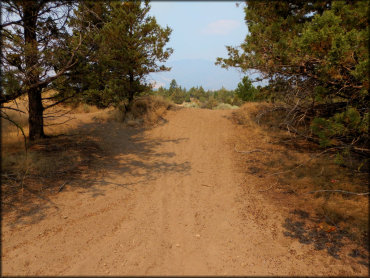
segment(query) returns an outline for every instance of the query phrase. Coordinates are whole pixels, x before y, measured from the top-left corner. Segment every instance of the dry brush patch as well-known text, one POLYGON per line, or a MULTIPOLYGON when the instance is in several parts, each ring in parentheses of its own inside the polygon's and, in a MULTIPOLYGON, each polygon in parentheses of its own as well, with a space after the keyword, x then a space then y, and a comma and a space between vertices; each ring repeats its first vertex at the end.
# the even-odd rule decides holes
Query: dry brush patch
POLYGON ((160 96, 143 96, 135 99, 129 112, 126 112, 124 106, 121 106, 113 110, 109 110, 109 116, 106 120, 112 120, 122 122, 127 126, 136 127, 140 126, 143 127, 149 127, 154 125, 160 122, 160 121, 164 121, 163 117, 167 110, 175 108, 175 106, 173 102, 160 96))
POLYGON ((70 107, 61 105, 52 108, 45 113, 45 131, 50 138, 41 139, 31 143, 27 141, 26 149, 20 127, 27 136, 28 128, 27 97, 23 97, 5 105, 2 109, 13 122, 17 123, 18 127, 8 120, 1 118, 2 131, 1 136, 1 166, 2 206, 3 216, 11 213, 16 219, 31 218, 47 204, 51 204, 49 196, 56 194, 62 190, 68 182, 79 177, 82 171, 87 168, 96 154, 101 152, 94 141, 80 135, 79 127, 82 122, 92 122, 92 116, 101 112, 92 113, 88 115, 83 111, 73 111, 70 107))
MULTIPOLYGON (((1 126, 2 130, 1 139, 7 149, 12 144, 16 150, 19 146, 24 139, 21 135, 21 128, 26 136, 28 133, 28 99, 26 95, 6 104, 2 108, 1 126)), ((87 117, 83 114, 92 114, 97 115, 104 114, 107 110, 100 110, 95 106, 84 104, 60 104, 44 111, 44 128, 46 134, 51 135, 66 133, 71 129, 76 128, 76 118, 87 117)), ((49 105, 55 103, 51 100, 43 100, 44 105, 49 105)), ((45 93, 45 97, 53 96, 54 92, 52 90, 45 93)))
MULTIPOLYGON (((136 99, 131 112, 126 115, 126 119, 118 118, 119 111, 111 108, 99 110, 95 107, 82 104, 73 106, 67 105, 62 105, 51 110, 57 113, 61 112, 71 114, 71 120, 66 122, 64 117, 57 117, 51 121, 56 125, 49 125, 45 126, 46 134, 51 137, 27 143, 27 151, 25 151, 23 138, 18 128, 2 118, 2 151, 1 155, 2 177, 2 201, 3 215, 13 215, 17 222, 24 218, 36 219, 35 215, 43 215, 39 212, 47 204, 52 205, 50 197, 67 188, 73 188, 75 184, 83 185, 87 187, 92 186, 102 173, 95 167, 91 167, 91 163, 101 160, 108 159, 106 152, 99 144, 100 139, 91 133, 101 125, 105 128, 110 125, 110 121, 118 121, 123 127, 130 126, 139 126, 150 127, 156 124, 161 120, 168 109, 172 108, 173 104, 163 98, 150 96, 136 99), (93 170, 94 178, 88 177, 93 170), (85 126, 90 126, 90 128, 80 129, 85 126)), ((28 125, 26 99, 18 99, 16 103, 10 103, 8 107, 17 107, 25 113, 9 110, 8 115, 22 127, 27 135, 28 125)), ((50 119, 46 119, 45 123, 51 123, 50 119)))
POLYGON ((234 122, 244 127, 248 134, 243 138, 244 142, 234 149, 245 159, 244 163, 247 173, 254 175, 260 179, 268 180, 271 184, 266 190, 257 190, 262 194, 291 211, 283 226, 286 230, 285 235, 296 238, 302 243, 313 244, 317 250, 326 249, 329 254, 336 258, 345 252, 345 244, 353 243, 359 246, 346 254, 359 259, 358 263, 364 263, 364 259, 368 259, 368 194, 361 195, 352 193, 369 193, 368 173, 365 168, 358 170, 357 165, 361 164, 361 160, 353 155, 347 165, 338 165, 335 159, 337 154, 335 149, 322 149, 314 143, 294 136, 287 131, 279 128, 280 121, 285 115, 280 111, 258 118, 262 111, 266 111, 272 107, 267 103, 247 103, 233 114, 234 122), (300 213, 306 213, 308 217, 301 217, 300 213))
POLYGON ((43 216, 40 212, 42 208, 53 206, 50 196, 57 194, 74 181, 79 180, 85 171, 89 168, 91 163, 98 156, 102 156, 102 152, 95 141, 79 136, 67 136, 63 135, 41 140, 34 143, 29 147, 27 152, 22 150, 14 151, 2 151, 2 212, 3 216, 10 214, 15 223, 18 221, 36 221, 36 215, 43 216))

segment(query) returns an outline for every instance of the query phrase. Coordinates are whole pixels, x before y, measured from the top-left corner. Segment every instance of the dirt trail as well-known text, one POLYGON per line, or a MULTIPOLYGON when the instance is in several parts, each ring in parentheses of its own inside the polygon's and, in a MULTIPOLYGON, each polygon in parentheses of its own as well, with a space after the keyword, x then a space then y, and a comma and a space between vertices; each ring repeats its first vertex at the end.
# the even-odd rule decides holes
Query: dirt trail
POLYGON ((164 123, 150 130, 122 129, 119 123, 84 126, 83 131, 91 134, 107 155, 96 159, 92 168, 85 171, 80 183, 93 179, 95 184, 87 188, 66 186, 65 190, 52 198, 52 202, 35 223, 13 225, 4 218, 2 232, 2 275, 354 275, 367 275, 366 267, 353 268, 346 262, 329 257, 324 251, 317 251, 292 239, 283 236, 281 225, 284 217, 279 209, 268 202, 262 194, 256 193, 256 178, 246 175, 236 162, 241 156, 233 150, 237 141, 236 130, 230 119, 232 111, 216 111, 196 109, 181 109, 168 112, 164 123))

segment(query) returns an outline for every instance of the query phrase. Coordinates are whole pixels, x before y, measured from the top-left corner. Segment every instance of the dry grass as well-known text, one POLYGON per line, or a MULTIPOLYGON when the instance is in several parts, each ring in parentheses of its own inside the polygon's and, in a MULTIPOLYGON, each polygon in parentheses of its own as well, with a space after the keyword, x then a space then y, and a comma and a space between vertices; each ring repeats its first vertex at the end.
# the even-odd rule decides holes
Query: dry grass
MULTIPOLYGON (((60 134, 64 134, 77 127, 79 122, 74 119, 90 120, 93 119, 101 119, 108 118, 106 112, 113 109, 99 109, 95 106, 84 104, 79 104, 72 107, 69 105, 59 105, 45 111, 44 128, 46 134, 51 136, 60 134)), ((22 127, 26 135, 28 134, 28 97, 22 97, 14 101, 6 104, 5 107, 15 108, 21 110, 22 112, 15 111, 4 108, 3 111, 14 121, 22 127)), ((23 139, 20 130, 12 123, 5 119, 1 118, 2 130, 2 141, 6 148, 12 147, 12 149, 18 149, 23 143, 23 139)), ((45 92, 46 96, 50 96, 54 92, 45 92)), ((52 102, 46 102, 45 101, 46 105, 52 102)))
MULTIPOLYGON (((10 144, 16 146, 14 147, 19 147, 22 143, 24 139, 21 130, 15 125, 11 122, 3 118, 1 118, 1 127, 2 131, 1 134, 2 138, 2 143, 5 144, 10 144)), ((18 124, 23 130, 26 135, 28 132, 28 115, 23 113, 4 109, 4 111, 10 119, 18 124)))
POLYGON ((60 187, 67 182, 73 180, 79 180, 83 171, 87 169, 90 163, 94 160, 96 155, 101 155, 101 151, 96 143, 79 135, 74 136, 57 136, 35 142, 30 146, 27 153, 21 149, 11 151, 7 148, 2 150, 2 205, 3 213, 14 212, 22 214, 31 210, 35 206, 36 200, 40 198, 46 200, 50 195, 57 194, 60 187))
MULTIPOLYGON (((24 139, 21 132, 15 125, 3 118, 1 119, 2 129, 1 137, 2 143, 1 153, 2 181, 2 192, 3 212, 11 211, 8 209, 18 208, 21 210, 32 204, 34 198, 56 193, 59 186, 71 177, 80 174, 80 168, 86 166, 92 158, 91 156, 99 150, 89 139, 79 135, 79 128, 82 123, 93 123, 95 118, 103 114, 107 114, 106 110, 100 111, 95 107, 83 105, 79 105, 72 111, 70 107, 62 106, 56 106, 46 111, 46 115, 57 116, 45 118, 45 133, 52 138, 39 140, 28 144, 28 150, 26 154, 24 144, 24 139), (60 134, 70 134, 66 136, 60 134)), ((7 107, 19 109, 25 113, 18 112, 8 109, 4 109, 8 116, 22 127, 26 135, 28 135, 28 115, 27 111, 28 101, 27 97, 22 97, 13 102, 6 104, 7 107)))
MULTIPOLYGON (((27 111, 28 107, 28 97, 21 97, 11 102, 4 105, 4 108, 2 108, 2 112, 6 113, 9 118, 15 122, 24 129, 25 133, 28 132, 28 115, 27 111), (11 109, 18 109, 22 112, 11 110, 11 109), (7 110, 7 107, 12 108, 7 110)), ((19 137, 20 131, 14 124, 7 120, 1 117, 2 136, 2 140, 5 140, 5 142, 10 141, 18 137, 20 140, 22 136, 19 137)))
MULTIPOLYGON (((73 107, 67 106, 57 106, 47 111, 51 115, 64 115, 60 117, 45 118, 45 133, 52 137, 40 140, 28 145, 28 150, 26 154, 22 134, 16 126, 2 118, 2 151, 1 155, 2 177, 2 198, 4 211, 17 206, 22 203, 20 207, 24 207, 38 194, 45 196, 49 194, 56 194, 58 187, 66 181, 72 178, 78 179, 82 169, 86 169, 91 160, 95 159, 94 155, 103 151, 92 141, 87 137, 80 135, 80 125, 114 120, 122 121, 127 125, 135 126, 142 125, 149 126, 158 122, 169 108, 173 107, 172 103, 158 96, 137 98, 133 105, 131 113, 127 114, 124 120, 123 115, 119 110, 109 109, 100 110, 93 106, 82 104, 73 107)), ((22 127, 26 135, 28 134, 27 98, 22 98, 6 106, 19 109, 25 113, 7 110, 8 116, 22 127)))
POLYGON ((83 104, 77 104, 79 105, 75 105, 72 107, 71 114, 91 113, 95 113, 101 111, 100 109, 93 105, 83 104))
POLYGON ((226 103, 221 103, 219 104, 215 107, 212 109, 217 110, 223 110, 234 109, 238 109, 239 107, 235 105, 233 105, 226 103))
POLYGON ((181 106, 187 108, 200 108, 200 104, 197 102, 194 101, 190 102, 185 102, 179 106, 181 106))
POLYGON ((110 112, 110 118, 107 120, 113 120, 123 122, 128 126, 136 127, 139 126, 151 126, 156 123, 161 119, 163 119, 163 115, 167 112, 166 111, 174 107, 174 104, 170 101, 160 96, 146 96, 135 99, 130 112, 126 113, 124 108, 112 110, 110 112))
MULTIPOLYGON (((258 159, 253 160, 253 166, 249 165, 249 172, 264 178, 275 179, 278 185, 268 192, 269 196, 276 197, 280 203, 285 200, 285 206, 294 209, 298 208, 305 210, 321 219, 327 219, 331 224, 349 232, 356 239, 363 243, 367 241, 368 229, 368 195, 362 196, 330 192, 307 194, 309 192, 319 190, 334 190, 338 189, 353 192, 369 192, 368 173, 354 171, 353 168, 341 166, 335 163, 335 151, 317 155, 323 151, 317 145, 295 137, 278 127, 279 121, 284 115, 279 111, 273 114, 267 114, 259 120, 261 124, 257 124, 256 115, 269 107, 269 103, 247 103, 234 113, 234 121, 246 128, 250 142, 245 142, 245 146, 239 146, 238 149, 242 150, 254 145, 263 149, 264 153, 258 153, 258 159)), ((355 165, 357 157, 352 157, 355 165)))

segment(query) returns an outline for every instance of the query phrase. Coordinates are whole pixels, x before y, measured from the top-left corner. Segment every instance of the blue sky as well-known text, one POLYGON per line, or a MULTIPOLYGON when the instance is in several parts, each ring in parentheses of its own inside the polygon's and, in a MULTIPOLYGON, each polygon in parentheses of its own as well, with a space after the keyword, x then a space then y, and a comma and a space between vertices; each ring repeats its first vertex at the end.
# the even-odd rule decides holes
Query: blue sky
POLYGON ((236 2, 230 1, 153 1, 151 4, 151 9, 150 13, 155 16, 158 22, 162 26, 168 26, 173 29, 170 41, 168 45, 174 49, 174 53, 169 60, 192 59, 205 59, 214 61, 219 56, 226 57, 227 52, 224 45, 238 45, 243 41, 247 33, 247 27, 244 21, 244 12, 242 6, 236 7, 236 2))
MULTIPOLYGON (((176 61, 193 60, 206 60, 210 62, 209 70, 203 74, 208 75, 213 73, 220 74, 220 67, 213 65, 217 57, 227 57, 226 45, 236 46, 243 42, 248 31, 247 27, 244 20, 244 14, 243 5, 236 6, 237 1, 152 1, 150 14, 156 17, 158 23, 162 26, 168 26, 173 29, 168 46, 173 48, 174 52, 168 60, 168 64, 174 66, 176 61)), ((223 70, 227 76, 227 80, 215 80, 214 84, 208 85, 209 89, 221 88, 221 86, 230 87, 227 89, 234 89, 243 76, 236 70, 223 70)), ((189 88, 190 84, 181 84, 181 76, 175 76, 170 73, 160 74, 152 75, 153 79, 162 85, 168 86, 169 82, 165 79, 175 78, 181 86, 183 85, 189 88)), ((177 75, 181 75, 181 70, 173 70, 177 75)), ((204 84, 192 84, 195 86, 204 84)))

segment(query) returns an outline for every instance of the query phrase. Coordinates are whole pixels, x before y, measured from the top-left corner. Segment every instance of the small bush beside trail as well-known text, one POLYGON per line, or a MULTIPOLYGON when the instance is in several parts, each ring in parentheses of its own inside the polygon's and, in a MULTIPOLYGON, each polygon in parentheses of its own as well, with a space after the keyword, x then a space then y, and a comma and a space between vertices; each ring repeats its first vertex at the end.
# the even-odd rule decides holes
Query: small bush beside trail
POLYGON ((166 111, 174 107, 174 103, 169 100, 157 95, 151 95, 139 97, 134 100, 130 111, 126 112, 126 105, 121 105, 111 112, 114 120, 123 122, 130 126, 146 125, 150 125, 156 123, 164 115, 166 111))

